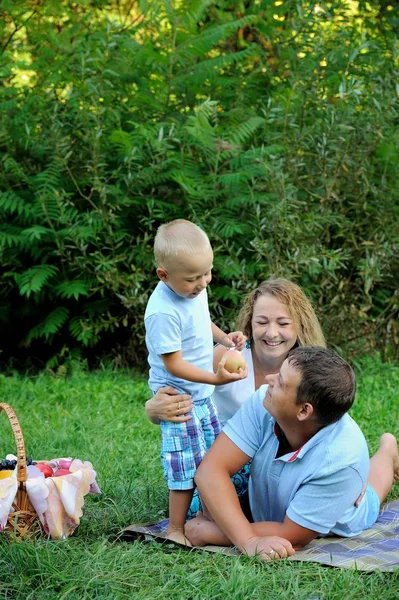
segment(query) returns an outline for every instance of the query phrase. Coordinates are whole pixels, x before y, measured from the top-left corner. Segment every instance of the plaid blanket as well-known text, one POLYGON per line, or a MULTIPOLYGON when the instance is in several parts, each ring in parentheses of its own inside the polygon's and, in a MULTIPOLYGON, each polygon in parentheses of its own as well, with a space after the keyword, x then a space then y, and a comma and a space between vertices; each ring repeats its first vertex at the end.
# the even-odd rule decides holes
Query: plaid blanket
MULTIPOLYGON (((324 565, 346 568, 354 568, 361 571, 393 571, 399 568, 399 499, 383 505, 375 525, 358 536, 350 538, 334 537, 317 538, 301 550, 287 560, 317 562, 324 565)), ((165 533, 168 523, 167 519, 156 523, 130 525, 120 532, 119 539, 127 541, 138 539, 144 541, 165 540, 165 533)), ((234 547, 205 546, 197 549, 202 551, 217 552, 233 556, 239 554, 234 547)))

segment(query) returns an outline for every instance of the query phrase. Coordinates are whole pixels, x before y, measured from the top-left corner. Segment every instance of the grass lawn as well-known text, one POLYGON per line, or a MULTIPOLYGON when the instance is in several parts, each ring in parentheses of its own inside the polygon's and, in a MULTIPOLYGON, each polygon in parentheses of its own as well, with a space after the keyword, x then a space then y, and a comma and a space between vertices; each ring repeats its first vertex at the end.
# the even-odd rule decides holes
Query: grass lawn
MULTIPOLYGON (((279 599, 322 600, 329 599, 365 599, 398 600, 399 572, 367 574, 304 563, 273 562, 267 563, 245 557, 237 558, 186 550, 155 543, 123 543, 115 541, 116 534, 123 526, 133 522, 157 520, 166 515, 167 493, 160 466, 158 428, 147 421, 143 408, 144 401, 149 397, 145 378, 136 375, 104 371, 93 374, 77 373, 69 379, 59 380, 46 375, 30 378, 0 376, 0 400, 12 404, 21 423, 28 455, 34 458, 73 456, 92 461, 103 495, 86 497, 82 523, 71 539, 57 542, 45 540, 11 543, 0 536, 0 598, 31 599, 37 600, 134 598, 141 599, 279 599)), ((380 433, 390 431, 399 437, 399 365, 382 364, 377 357, 357 362, 358 382, 357 400, 351 413, 363 429, 372 453, 377 449, 380 433)), ((15 443, 4 412, 1 417, 0 457, 15 450, 15 443)), ((399 497, 399 484, 390 497, 399 497)))

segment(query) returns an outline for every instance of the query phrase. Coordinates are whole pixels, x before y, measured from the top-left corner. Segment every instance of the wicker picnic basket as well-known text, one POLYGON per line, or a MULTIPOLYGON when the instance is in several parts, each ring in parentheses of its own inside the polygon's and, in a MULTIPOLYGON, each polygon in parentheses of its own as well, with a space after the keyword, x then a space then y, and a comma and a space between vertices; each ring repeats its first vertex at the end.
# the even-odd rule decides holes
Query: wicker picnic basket
POLYGON ((39 536, 44 532, 38 516, 29 499, 26 489, 27 471, 25 446, 20 424, 14 411, 10 405, 6 403, 0 403, 0 411, 3 410, 6 414, 9 420, 15 440, 17 448, 17 475, 18 489, 6 523, 5 530, 14 537, 18 539, 25 539, 39 536))

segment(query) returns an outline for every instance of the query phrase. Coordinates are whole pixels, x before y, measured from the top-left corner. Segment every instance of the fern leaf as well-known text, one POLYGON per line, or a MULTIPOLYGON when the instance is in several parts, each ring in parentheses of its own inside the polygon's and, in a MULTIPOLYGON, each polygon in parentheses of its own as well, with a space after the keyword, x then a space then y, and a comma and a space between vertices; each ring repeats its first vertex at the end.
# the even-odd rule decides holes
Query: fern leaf
POLYGON ((38 185, 37 188, 39 193, 43 193, 49 189, 55 190, 60 187, 60 183, 62 168, 61 161, 57 160, 51 163, 46 169, 41 172, 35 177, 35 181, 38 185))
POLYGON ((87 319, 77 317, 70 320, 69 328, 71 333, 77 340, 81 342, 86 346, 92 345, 98 340, 98 336, 94 332, 94 324, 87 319))
POLYGON ((130 156, 133 146, 132 140, 129 134, 125 131, 119 129, 113 131, 109 137, 110 142, 116 149, 119 155, 126 156, 130 156))
POLYGON ((34 225, 34 226, 21 230, 21 235, 26 238, 30 241, 39 240, 43 237, 49 234, 52 236, 53 234, 52 230, 39 225, 34 225))
POLYGON ((17 161, 9 155, 7 153, 2 160, 5 171, 11 174, 20 182, 29 183, 29 179, 17 161))
POLYGON ((218 180, 222 187, 230 189, 239 187, 241 184, 247 182, 250 177, 249 173, 241 172, 234 173, 228 173, 219 175, 218 180))
POLYGON ((56 286, 55 290, 58 295, 63 298, 74 298, 78 301, 79 296, 88 296, 88 287, 86 282, 82 280, 77 280, 70 281, 65 281, 56 286))
POLYGON ((32 267, 25 272, 19 275, 16 275, 16 280, 19 287, 20 294, 29 297, 32 292, 38 292, 44 287, 48 280, 58 272, 58 268, 52 265, 44 264, 42 265, 36 265, 32 267))
POLYGON ((231 22, 209 28, 199 35, 194 40, 191 36, 177 47, 174 54, 181 60, 185 62, 192 57, 201 57, 205 55, 217 45, 221 40, 225 40, 230 35, 236 32, 238 29, 243 28, 257 21, 257 15, 248 15, 231 22))
POLYGON ((58 307, 46 316, 47 317, 39 324, 30 330, 24 341, 24 345, 29 346, 32 340, 42 337, 47 339, 58 331, 65 323, 69 315, 68 309, 64 307, 58 307))
POLYGON ((56 189, 47 188, 44 192, 42 187, 41 190, 42 190, 38 195, 38 199, 43 216, 47 219, 54 221, 58 221, 60 217, 60 213, 59 198, 56 189))
POLYGON ((7 213, 12 214, 16 213, 21 216, 22 214, 26 216, 32 212, 30 207, 22 198, 12 191, 8 191, 6 192, 0 192, 0 209, 7 213))
POLYGON ((24 241, 21 236, 21 232, 20 228, 14 227, 9 225, 5 225, 2 231, 0 231, 0 248, 24 247, 24 241))
POLYGON ((236 126, 235 130, 234 130, 230 139, 232 143, 240 144, 244 144, 254 133, 257 129, 265 124, 265 119, 261 117, 252 117, 246 121, 236 126))
MULTIPOLYGON (((191 81, 197 85, 201 84, 205 79, 214 80, 219 75, 221 71, 242 62, 258 53, 258 49, 254 44, 245 49, 234 53, 223 53, 216 57, 201 61, 192 67, 191 72, 191 81)), ((175 82, 186 81, 187 76, 186 72, 182 75, 175 77, 175 82)))
POLYGON ((186 29, 195 29, 198 23, 203 17, 207 8, 211 4, 212 0, 190 0, 190 3, 182 3, 179 12, 179 21, 182 27, 186 29))

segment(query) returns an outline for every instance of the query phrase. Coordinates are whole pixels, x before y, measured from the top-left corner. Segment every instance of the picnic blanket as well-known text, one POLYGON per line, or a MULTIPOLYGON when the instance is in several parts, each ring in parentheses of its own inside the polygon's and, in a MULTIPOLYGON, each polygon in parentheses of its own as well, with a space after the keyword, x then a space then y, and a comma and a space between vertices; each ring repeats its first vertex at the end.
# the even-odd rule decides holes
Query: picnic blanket
MULTIPOLYGON (((352 538, 332 537, 317 538, 301 550, 287 560, 316 562, 325 565, 346 568, 352 568, 362 571, 393 571, 399 568, 399 500, 395 500, 382 506, 377 521, 371 528, 352 538)), ((172 543, 164 538, 168 523, 168 519, 155 523, 130 525, 121 531, 118 538, 127 541, 138 539, 144 541, 165 541, 172 543)), ((192 549, 212 552, 217 552, 232 556, 238 556, 239 552, 233 547, 206 546, 202 547, 188 548, 191 552, 192 549)))

